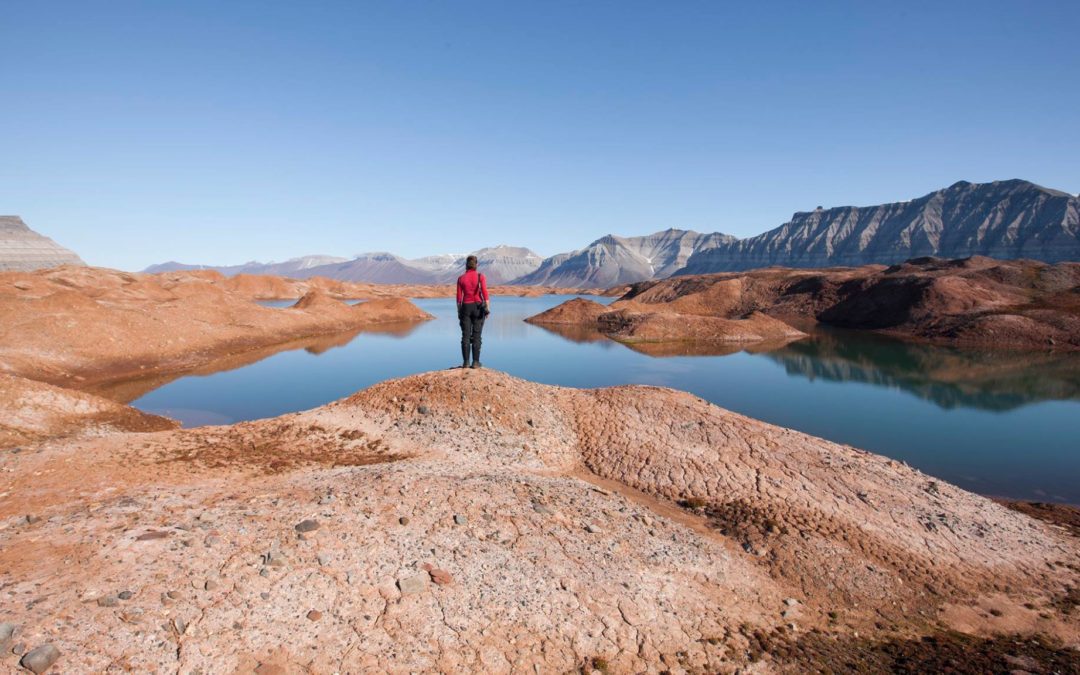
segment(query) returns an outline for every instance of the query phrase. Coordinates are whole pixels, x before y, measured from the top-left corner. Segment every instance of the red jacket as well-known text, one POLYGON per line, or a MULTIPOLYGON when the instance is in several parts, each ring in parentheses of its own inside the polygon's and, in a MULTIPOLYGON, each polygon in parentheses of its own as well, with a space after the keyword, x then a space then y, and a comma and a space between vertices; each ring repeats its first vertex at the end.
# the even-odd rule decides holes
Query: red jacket
POLYGON ((468 270, 457 279, 457 304, 485 302, 489 301, 489 296, 486 285, 486 279, 484 275, 480 274, 475 270, 468 270))

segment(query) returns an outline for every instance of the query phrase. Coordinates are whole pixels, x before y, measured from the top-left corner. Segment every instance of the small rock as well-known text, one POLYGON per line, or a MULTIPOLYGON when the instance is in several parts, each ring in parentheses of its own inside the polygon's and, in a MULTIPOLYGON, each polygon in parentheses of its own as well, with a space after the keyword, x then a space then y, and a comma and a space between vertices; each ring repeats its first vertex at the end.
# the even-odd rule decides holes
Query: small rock
POLYGON ((16 624, 8 622, 0 623, 0 651, 6 651, 13 639, 14 634, 17 628, 16 624))
POLYGON ((41 521, 41 518, 38 516, 29 514, 25 516, 25 523, 29 525, 35 524, 41 521))
POLYGON ((585 526, 586 532, 591 533, 601 533, 602 529, 595 525, 590 523, 585 526))
POLYGON ((36 674, 42 673, 49 669, 60 657, 60 651, 50 643, 36 648, 24 655, 19 663, 25 668, 36 674))
POLYGON ((207 580, 204 585, 204 589, 208 591, 212 591, 218 588, 218 582, 211 580, 207 580))
POLYGON ((399 524, 404 525, 408 525, 410 521, 409 517, 403 516, 399 518, 399 524))
POLYGON ((317 621, 321 619, 322 613, 317 610, 313 609, 308 612, 306 616, 308 620, 313 621, 317 621))
POLYGON ((212 534, 207 536, 204 540, 204 544, 208 547, 214 546, 218 544, 222 541, 221 537, 217 535, 212 534))
POLYGON ((533 503, 533 510, 538 513, 545 515, 551 515, 553 512, 549 507, 543 504, 537 503, 533 503))
POLYGON ((175 600, 179 598, 180 597, 180 593, 179 592, 174 590, 171 590, 166 592, 166 596, 171 599, 175 600))
POLYGON ((172 626, 178 634, 183 635, 186 631, 187 626, 186 621, 178 617, 175 617, 172 622, 172 626))
POLYGON ((459 525, 463 525, 467 524, 468 520, 466 516, 462 515, 455 515, 453 519, 455 524, 459 525))
POLYGON ((118 593, 118 598, 121 600, 130 600, 133 596, 133 592, 126 590, 118 593))
POLYGON ((430 409, 425 405, 420 405, 418 408, 418 412, 422 415, 426 415, 430 413, 430 409))
POLYGON ((326 505, 332 502, 335 498, 332 493, 328 493, 318 500, 319 505, 326 505))
POLYGON ((317 557, 318 564, 321 566, 326 566, 330 564, 331 559, 328 553, 320 553, 317 557))
POLYGON ((453 582, 453 578, 451 574, 445 570, 433 566, 429 564, 425 564, 423 567, 428 573, 431 579, 431 581, 438 585, 442 586, 451 584, 453 582))
POLYGON ((308 519, 297 524, 294 529, 299 533, 306 533, 315 531, 320 528, 320 524, 316 520, 308 519))
POLYGON ((169 531, 150 531, 139 535, 136 537, 136 541, 147 541, 161 539, 171 536, 169 531))
POLYGON ((269 575, 269 569, 264 567, 260 569, 259 574, 262 577, 268 577, 269 575))
POLYGON ((119 603, 119 598, 115 595, 111 594, 98 598, 97 602, 98 606, 103 607, 116 607, 119 603))
POLYGON ((403 595, 413 594, 422 592, 428 588, 430 575, 426 571, 425 573, 399 578, 397 584, 399 589, 403 595))
POLYGON ((16 644, 11 650, 14 655, 21 656, 26 653, 27 647, 25 643, 21 642, 16 644))
POLYGON ((787 606, 791 607, 795 606, 799 604, 797 600, 794 598, 788 598, 784 600, 784 602, 787 606))

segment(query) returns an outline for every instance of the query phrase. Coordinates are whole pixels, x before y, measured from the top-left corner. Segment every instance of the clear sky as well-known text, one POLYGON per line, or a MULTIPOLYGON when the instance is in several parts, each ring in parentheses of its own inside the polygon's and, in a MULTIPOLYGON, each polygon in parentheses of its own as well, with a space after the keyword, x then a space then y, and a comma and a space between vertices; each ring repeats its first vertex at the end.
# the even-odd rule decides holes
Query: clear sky
POLYGON ((169 259, 215 264, 386 249, 409 257, 503 243, 528 246, 543 255, 577 248, 606 233, 641 234, 672 227, 750 235, 778 226, 797 210, 908 199, 962 180, 1022 178, 1074 193, 1080 190, 1080 2, 900 2, 546 1, 228 2, 35 2, 0 0, 0 213, 22 215, 29 225, 75 250, 91 263, 134 270, 169 259))

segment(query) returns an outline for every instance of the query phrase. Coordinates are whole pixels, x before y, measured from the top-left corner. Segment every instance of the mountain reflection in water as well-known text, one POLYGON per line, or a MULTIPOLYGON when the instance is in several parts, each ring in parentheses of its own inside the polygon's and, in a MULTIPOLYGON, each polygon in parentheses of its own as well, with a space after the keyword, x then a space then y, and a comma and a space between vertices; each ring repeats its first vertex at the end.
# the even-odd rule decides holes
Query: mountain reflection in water
POLYGON ((1006 411, 1038 401, 1080 399, 1080 356, 1072 353, 976 351, 905 342, 881 336, 817 329, 810 337, 764 353, 766 357, 782 365, 788 374, 841 382, 857 382, 899 389, 949 409, 961 407, 1006 411))

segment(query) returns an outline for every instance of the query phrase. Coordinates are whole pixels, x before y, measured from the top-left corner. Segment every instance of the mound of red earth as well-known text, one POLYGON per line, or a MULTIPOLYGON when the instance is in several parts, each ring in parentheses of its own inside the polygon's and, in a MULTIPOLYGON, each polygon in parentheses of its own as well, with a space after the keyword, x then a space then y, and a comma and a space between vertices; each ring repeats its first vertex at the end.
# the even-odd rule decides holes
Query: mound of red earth
MULTIPOLYGON (((611 310, 627 309, 635 312, 714 317, 742 320, 759 312, 781 320, 811 320, 832 326, 883 332, 903 337, 951 344, 1019 349, 1080 350, 1080 263, 1049 264, 1025 260, 1003 261, 974 256, 963 260, 919 259, 891 267, 875 266, 813 270, 770 268, 748 272, 679 277, 637 284, 612 305, 611 310)), ((662 333, 666 335, 693 334, 696 325, 691 321, 673 318, 662 333)), ((532 319, 542 324, 543 314, 532 319)))
POLYGON ((609 306, 578 297, 525 320, 538 325, 549 327, 560 334, 566 334, 569 327, 575 327, 629 344, 642 344, 686 342, 702 345, 715 345, 770 342, 778 345, 802 337, 806 334, 777 319, 760 312, 752 312, 745 316, 734 318, 679 311, 685 308, 676 303, 662 303, 648 304, 625 300, 618 301, 609 306))
MULTIPOLYGON (((99 672, 118 668, 143 672, 571 672, 817 672, 855 664, 871 672, 916 665, 959 672, 1055 672, 1076 660, 1080 619, 1074 608, 1080 541, 1066 531, 926 476, 898 462, 731 413, 685 393, 645 386, 579 390, 530 383, 492 371, 452 370, 388 381, 312 411, 230 426, 134 433, 117 427, 0 450, 0 624, 7 624, 20 653, 52 644, 63 672, 99 672)), ((0 667, 13 669, 20 656, 5 648, 0 667)))
MULTIPOLYGON (((407 300, 396 298, 372 300, 353 306, 330 297, 320 289, 310 290, 293 308, 286 310, 265 307, 254 301, 249 279, 226 279, 216 272, 167 273, 158 275, 134 274, 88 267, 64 267, 36 272, 0 274, 0 371, 51 383, 85 387, 94 382, 189 369, 223 357, 306 337, 351 331, 385 324, 420 321, 432 318, 407 300), (239 291, 233 283, 245 284, 239 291)), ((271 286, 288 281, 271 277, 264 280, 271 286)))

